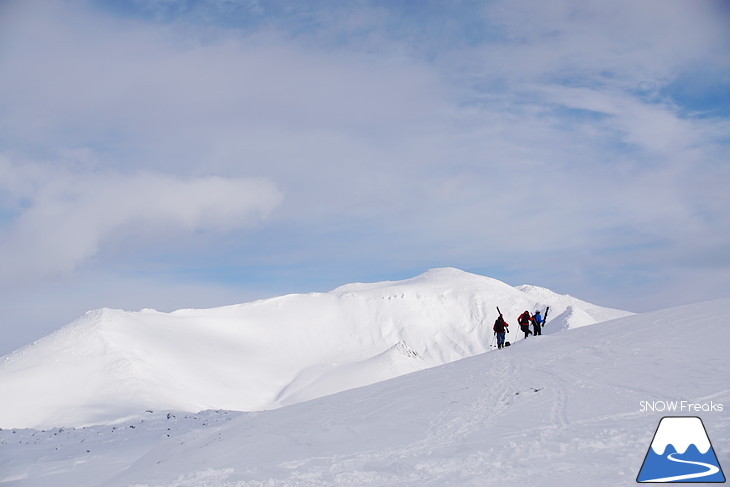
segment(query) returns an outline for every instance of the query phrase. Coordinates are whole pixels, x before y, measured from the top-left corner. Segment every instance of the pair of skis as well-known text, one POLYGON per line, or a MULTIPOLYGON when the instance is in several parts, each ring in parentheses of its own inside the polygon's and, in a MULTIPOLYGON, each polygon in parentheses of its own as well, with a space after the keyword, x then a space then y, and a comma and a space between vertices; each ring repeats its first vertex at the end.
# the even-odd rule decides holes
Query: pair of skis
MULTIPOLYGON (((546 309, 542 324, 544 327, 547 317, 550 307, 548 306, 547 305, 546 309)), ((498 306, 496 308, 500 316, 504 317, 503 316, 498 306)))
POLYGON ((550 308, 551 307, 547 306, 543 318, 541 325, 541 327, 544 327, 547 319, 548 313, 550 308))

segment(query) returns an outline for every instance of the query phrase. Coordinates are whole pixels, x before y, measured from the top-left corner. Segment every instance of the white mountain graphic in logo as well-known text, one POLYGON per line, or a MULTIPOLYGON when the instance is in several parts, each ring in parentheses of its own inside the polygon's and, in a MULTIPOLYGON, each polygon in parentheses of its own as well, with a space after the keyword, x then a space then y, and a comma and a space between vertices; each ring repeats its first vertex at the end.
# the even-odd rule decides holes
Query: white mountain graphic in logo
POLYGON ((720 483, 726 480, 700 417, 664 417, 660 422, 637 478, 637 483, 652 482, 656 483, 685 482, 720 483))

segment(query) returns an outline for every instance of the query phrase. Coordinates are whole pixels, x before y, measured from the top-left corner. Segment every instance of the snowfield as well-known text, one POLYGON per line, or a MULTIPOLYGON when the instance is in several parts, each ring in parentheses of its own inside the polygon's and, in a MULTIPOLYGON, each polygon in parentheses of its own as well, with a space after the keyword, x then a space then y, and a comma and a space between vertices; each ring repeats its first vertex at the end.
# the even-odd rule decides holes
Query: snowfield
MULTIPOLYGON (((440 337, 452 332, 448 340, 426 342, 420 330, 389 335, 380 353, 341 365, 347 378, 369 370, 398 369, 402 363, 438 362, 428 354, 435 349, 446 358, 463 346, 464 358, 433 366, 370 385, 266 411, 240 412, 217 410, 191 414, 157 409, 140 410, 122 422, 97 426, 44 429, 3 429, 0 433, 0 486, 257 486, 600 486, 633 485, 662 416, 701 416, 721 465, 730 465, 730 378, 728 299, 631 316, 520 341, 502 351, 489 348, 490 332, 476 320, 460 342, 455 337, 460 318, 494 319, 489 310, 497 303, 510 321, 536 299, 519 289, 498 286, 477 276, 458 275, 479 288, 479 282, 501 291, 499 304, 486 295, 483 309, 456 298, 475 291, 446 286, 447 279, 426 274, 414 280, 378 285, 355 285, 312 297, 320 305, 352 293, 363 303, 414 292, 406 307, 419 310, 415 302, 426 302, 420 316, 437 315, 446 325, 440 337), (693 404, 723 404, 722 411, 646 411, 642 403, 683 400, 693 404), (441 308, 442 294, 447 302, 461 303, 445 311, 441 308), (507 304, 514 295, 528 301, 507 304), (473 337, 486 342, 480 350, 473 337)), ((334 366, 321 373, 310 369, 306 380, 288 382, 286 397, 306 396, 307 384, 330 391, 329 380, 339 384, 334 366)), ((285 298, 217 310, 217 318, 252 306, 265 315, 277 304, 302 301, 316 307, 306 296, 285 298)), ((16 371, 45 370, 18 353, 11 356, 16 371)), ((220 343, 235 348, 237 333, 230 331, 228 342, 218 335, 220 343)), ((126 314, 125 326, 146 314, 126 314)), ((52 395, 37 395, 35 401, 53 403, 52 395)), ((390 308, 395 326, 401 306, 390 308)), ((8 368, 4 368, 0 384, 5 387, 8 368)), ((314 336, 303 348, 318 346, 314 336)), ((291 351, 282 338, 274 343, 291 351)), ((188 318, 204 311, 181 312, 188 318)), ((40 342, 23 353, 48 345, 40 342)), ((323 323, 333 318, 322 312, 323 323)))
MULTIPOLYGON (((93 311, 49 336, 0 360, 0 396, 14 399, 0 402, 0 428, 23 427, 44 428, 94 425, 132 416, 147 409, 195 412, 210 409, 251 411, 277 408, 479 354, 489 350, 497 305, 513 325, 519 312, 552 307, 545 332, 555 332, 629 314, 621 311, 606 309, 537 288, 515 288, 493 279, 450 268, 432 270, 406 281, 345 285, 331 292, 287 296, 232 306, 201 310, 189 309, 166 313, 149 310, 134 312, 106 309, 93 311)), ((516 336, 517 326, 512 327, 511 340, 516 336)))

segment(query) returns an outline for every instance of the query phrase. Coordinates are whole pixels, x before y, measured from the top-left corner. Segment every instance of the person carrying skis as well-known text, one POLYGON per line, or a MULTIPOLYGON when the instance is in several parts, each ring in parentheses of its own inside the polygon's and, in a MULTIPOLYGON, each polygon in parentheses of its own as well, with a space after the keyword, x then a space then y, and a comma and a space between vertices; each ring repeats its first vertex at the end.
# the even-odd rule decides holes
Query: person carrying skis
POLYGON ((520 326, 521 330, 525 335, 525 339, 532 333, 529 329, 530 319, 531 319, 529 311, 526 311, 520 315, 518 319, 518 323, 520 326))
POLYGON ((535 336, 541 335, 541 329, 543 322, 543 320, 541 314, 539 310, 536 310, 532 318, 531 318, 533 326, 533 332, 535 336))
POLYGON ((493 331, 495 332, 497 339, 497 343, 498 349, 504 348, 505 338, 507 333, 509 332, 508 327, 509 326, 502 317, 501 313, 496 320, 493 327, 493 331))

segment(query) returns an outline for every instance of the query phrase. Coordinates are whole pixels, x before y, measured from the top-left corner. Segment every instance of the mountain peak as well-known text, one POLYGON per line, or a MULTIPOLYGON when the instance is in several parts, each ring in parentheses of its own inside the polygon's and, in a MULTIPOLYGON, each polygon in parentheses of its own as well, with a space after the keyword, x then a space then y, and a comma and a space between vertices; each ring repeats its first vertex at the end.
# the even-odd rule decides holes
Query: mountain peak
POLYGON ((435 268, 431 268, 422 273, 420 276, 431 277, 440 277, 444 276, 449 277, 484 277, 453 267, 439 267, 435 268))

